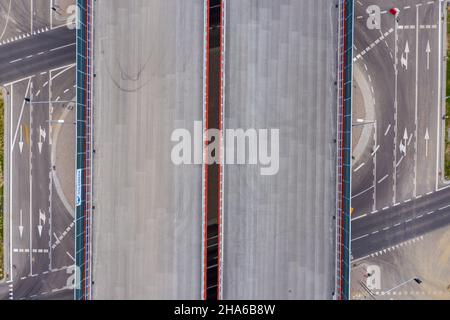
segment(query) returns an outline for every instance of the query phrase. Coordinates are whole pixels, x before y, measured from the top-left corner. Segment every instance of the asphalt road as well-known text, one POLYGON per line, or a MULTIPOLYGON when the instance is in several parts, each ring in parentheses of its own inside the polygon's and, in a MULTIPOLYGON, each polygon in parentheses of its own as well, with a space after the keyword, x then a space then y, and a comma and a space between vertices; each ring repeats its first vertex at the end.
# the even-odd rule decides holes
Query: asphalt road
POLYGON ((440 175, 440 144, 442 124, 440 104, 441 90, 439 80, 442 57, 440 37, 439 1, 389 1, 382 0, 374 2, 360 1, 355 4, 356 29, 355 38, 355 69, 364 75, 355 82, 361 87, 363 82, 371 89, 364 93, 368 101, 373 101, 375 119, 363 119, 367 121, 377 121, 370 124, 370 138, 362 154, 355 154, 356 160, 353 164, 352 208, 354 208, 352 228, 352 254, 355 259, 381 250, 449 224, 450 218, 445 214, 437 214, 410 220, 413 214, 421 215, 420 210, 430 212, 450 204, 449 198, 441 198, 436 202, 426 200, 434 193, 442 194, 447 191, 439 191, 444 187, 440 175), (381 11, 381 29, 370 30, 367 26, 368 15, 366 11, 370 5, 378 5, 381 11), (394 6, 400 9, 398 22, 386 11, 394 6), (411 203, 416 207, 410 208, 411 203), (412 211, 404 210, 409 207, 412 211))
MULTIPOLYGON (((74 72, 75 52, 75 31, 64 27, 52 30, 44 22, 45 18, 39 19, 40 8, 45 8, 48 16, 49 2, 40 1, 34 8, 35 16, 32 20, 40 29, 24 38, 11 38, 10 42, 0 45, 0 83, 7 91, 5 111, 5 248, 6 280, 0 285, 0 299, 73 299, 70 278, 73 274, 74 239, 73 228, 73 212, 60 197, 60 188, 54 183, 56 172, 51 159, 52 151, 55 147, 52 143, 54 125, 49 122, 61 114, 54 111, 65 104, 54 102, 48 104, 49 100, 73 100, 75 93, 75 76, 74 72), (25 102, 26 97, 31 98, 32 104, 25 102)), ((30 23, 20 13, 25 2, 15 2, 8 14, 10 20, 16 13, 25 20, 14 20, 14 23, 30 23)), ((72 166, 63 166, 57 170, 73 170, 72 166)), ((11 29, 11 25, 7 22, 5 29, 11 29)))
POLYGON ((67 28, 60 28, 38 34, 31 37, 5 44, 0 46, 0 68, 2 71, 0 75, 0 83, 2 84, 35 74, 44 70, 48 70, 71 63, 75 62, 75 30, 70 30, 67 28))
POLYGON ((439 96, 438 69, 440 65, 438 15, 437 1, 428 3, 405 1, 380 1, 376 3, 383 12, 395 5, 401 9, 398 24, 389 13, 381 13, 381 30, 369 30, 366 25, 367 21, 367 6, 374 4, 362 1, 355 5, 356 24, 355 45, 355 67, 363 73, 371 90, 369 99, 374 100, 375 119, 364 119, 370 121, 376 120, 376 128, 360 160, 353 164, 355 171, 353 175, 353 206, 357 215, 381 209, 436 190, 440 187, 437 153, 439 133, 438 127, 442 121, 439 116, 438 101, 439 96), (426 50, 429 42, 430 48, 429 61, 426 50))
POLYGON ((352 222, 353 233, 352 234, 352 253, 353 259, 359 259, 376 252, 380 251, 435 230, 441 228, 450 224, 450 189, 444 189, 442 190, 394 207, 364 216, 352 222))
POLYGON ((336 174, 335 168, 336 106, 335 81, 336 77, 337 13, 334 3, 326 0, 285 1, 281 3, 268 0, 227 0, 227 6, 225 124, 227 129, 280 129, 279 134, 280 161, 278 174, 271 176, 261 176, 261 165, 226 165, 224 176, 223 249, 222 266, 224 299, 331 299, 334 286, 334 266, 335 252, 334 229, 336 174))
POLYGON ((147 1, 97 0, 95 6, 95 56, 96 66, 94 114, 95 132, 94 186, 95 220, 93 228, 93 299, 201 299, 202 203, 202 165, 175 166, 171 159, 171 152, 176 143, 170 141, 174 129, 185 128, 193 135, 194 121, 202 121, 203 73, 203 0, 186 1, 170 0, 147 1))
MULTIPOLYGON (((57 292, 59 297, 73 298, 73 291, 67 287, 72 265, 74 252, 73 212, 63 204, 54 181, 57 172, 52 163, 51 158, 52 149, 57 147, 51 142, 53 125, 48 122, 53 118, 54 109, 58 108, 57 103, 29 104, 24 101, 24 97, 33 97, 33 101, 46 101, 56 99, 56 93, 60 99, 72 99, 75 93, 74 84, 74 65, 40 73, 7 85, 6 88, 9 93, 6 110, 7 135, 6 136, 8 173, 5 177, 6 194, 5 201, 5 252, 8 256, 6 260, 8 273, 6 285, 12 285, 12 299, 29 299, 40 298, 44 295, 48 298, 57 292)), ((71 167, 59 167, 58 170, 71 170, 71 167)))

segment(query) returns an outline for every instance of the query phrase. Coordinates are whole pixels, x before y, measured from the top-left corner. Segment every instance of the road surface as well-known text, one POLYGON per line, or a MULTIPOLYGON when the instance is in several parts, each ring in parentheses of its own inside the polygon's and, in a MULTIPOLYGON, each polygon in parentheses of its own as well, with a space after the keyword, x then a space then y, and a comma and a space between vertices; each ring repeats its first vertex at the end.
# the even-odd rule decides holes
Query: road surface
POLYGON ((202 206, 202 165, 188 165, 176 166, 171 160, 172 143, 171 136, 175 129, 184 128, 193 133, 194 121, 202 121, 203 72, 203 0, 186 1, 170 0, 145 1, 98 0, 96 4, 95 39, 95 60, 96 70, 94 112, 95 133, 94 186, 95 219, 93 233, 93 299, 201 299, 202 206))
POLYGON ((226 165, 224 179, 223 246, 223 299, 332 299, 334 287, 335 231, 336 173, 336 146, 333 141, 336 136, 336 90, 337 10, 334 3, 325 0, 289 1, 276 2, 269 0, 227 0, 226 55, 225 125, 227 129, 279 129, 280 153, 279 173, 271 176, 261 176, 260 165, 226 165))
POLYGON ((442 37, 442 24, 439 14, 440 1, 393 1, 380 0, 375 2, 361 1, 355 3, 355 85, 360 88, 365 105, 354 108, 364 108, 366 115, 373 114, 373 119, 362 119, 368 122, 364 129, 369 137, 354 146, 352 205, 354 209, 352 228, 352 254, 355 259, 387 248, 449 224, 450 220, 445 214, 410 220, 412 214, 422 215, 450 204, 450 198, 443 198, 437 203, 426 200, 434 193, 439 193, 445 187, 441 179, 442 108, 441 103, 442 88, 440 82, 443 52, 442 37), (374 9, 373 4, 380 10, 380 29, 368 27, 369 11, 374 9), (388 11, 392 6, 401 9, 397 20, 388 11), (409 213, 403 210, 411 203, 415 204, 409 213))
MULTIPOLYGON (((75 77, 73 72, 75 59, 75 31, 64 27, 53 30, 39 18, 44 1, 35 7, 36 17, 33 31, 5 40, 4 36, 13 34, 8 23, 9 33, 5 31, 0 40, 0 83, 7 93, 5 97, 5 224, 5 267, 7 275, 4 283, 0 284, 0 299, 73 299, 70 277, 74 272, 72 258, 74 254, 73 213, 68 201, 61 191, 61 186, 54 183, 58 178, 58 170, 73 171, 73 166, 65 164, 57 168, 51 158, 55 150, 52 119, 57 120, 61 113, 59 109, 68 105, 49 101, 73 100, 75 95, 75 77), (25 102, 25 98, 30 98, 32 103, 25 102)), ((14 2, 9 14, 13 16, 22 12, 24 3, 14 2)), ((26 20, 15 19, 14 24, 24 22, 26 20)), ((59 181, 65 185, 71 181, 59 181)), ((50 10, 47 2, 46 10, 50 10)))

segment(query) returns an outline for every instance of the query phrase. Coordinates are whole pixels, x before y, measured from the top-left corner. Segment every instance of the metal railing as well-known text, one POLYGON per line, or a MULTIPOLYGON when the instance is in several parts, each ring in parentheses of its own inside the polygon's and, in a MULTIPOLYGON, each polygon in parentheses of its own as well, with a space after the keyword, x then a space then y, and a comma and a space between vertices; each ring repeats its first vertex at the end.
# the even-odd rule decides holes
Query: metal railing
POLYGON ((75 239, 76 281, 75 300, 90 300, 92 295, 91 284, 91 254, 92 250, 91 245, 92 207, 92 132, 92 83, 93 75, 92 71, 93 61, 92 56, 93 24, 93 13, 92 0, 77 0, 78 18, 77 17, 76 62, 77 66, 76 79, 77 100, 76 117, 76 207, 75 239))
POLYGON ((339 5, 339 26, 338 49, 338 91, 337 136, 337 175, 336 226, 336 238, 335 299, 340 300, 346 300, 350 299, 350 290, 351 230, 351 156, 352 142, 351 138, 352 122, 352 86, 353 74, 352 70, 353 56, 353 18, 354 4, 353 0, 340 0, 339 5))

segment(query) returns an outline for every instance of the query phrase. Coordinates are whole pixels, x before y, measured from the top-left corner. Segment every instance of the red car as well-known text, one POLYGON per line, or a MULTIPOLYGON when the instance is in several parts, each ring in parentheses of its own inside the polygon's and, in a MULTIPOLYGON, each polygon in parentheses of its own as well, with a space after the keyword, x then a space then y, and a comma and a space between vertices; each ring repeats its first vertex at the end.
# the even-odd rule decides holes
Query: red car
POLYGON ((401 11, 397 8, 391 8, 389 11, 389 13, 395 16, 397 16, 400 12, 401 11))

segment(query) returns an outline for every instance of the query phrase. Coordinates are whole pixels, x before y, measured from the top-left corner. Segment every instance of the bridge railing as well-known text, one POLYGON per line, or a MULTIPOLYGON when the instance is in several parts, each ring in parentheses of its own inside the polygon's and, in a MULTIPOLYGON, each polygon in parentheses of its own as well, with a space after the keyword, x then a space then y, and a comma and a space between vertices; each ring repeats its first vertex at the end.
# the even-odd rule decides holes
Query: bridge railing
POLYGON ((76 200, 75 247, 76 279, 75 300, 86 300, 91 299, 91 250, 92 202, 92 116, 92 81, 93 77, 92 66, 93 14, 92 0, 77 0, 78 18, 77 16, 76 61, 77 68, 76 73, 76 97, 77 101, 76 114, 76 200))
POLYGON ((336 236, 335 299, 342 300, 346 300, 350 299, 351 237, 351 164, 352 157, 351 153, 352 145, 351 135, 352 127, 352 86, 353 74, 352 70, 353 54, 353 35, 354 31, 353 22, 353 18, 354 4, 353 0, 340 0, 339 5, 339 26, 338 49, 338 80, 337 84, 338 88, 337 139, 337 175, 336 226, 336 236))

